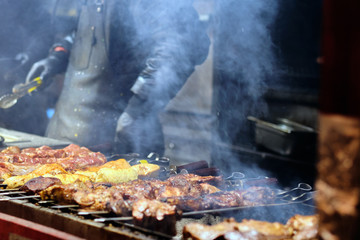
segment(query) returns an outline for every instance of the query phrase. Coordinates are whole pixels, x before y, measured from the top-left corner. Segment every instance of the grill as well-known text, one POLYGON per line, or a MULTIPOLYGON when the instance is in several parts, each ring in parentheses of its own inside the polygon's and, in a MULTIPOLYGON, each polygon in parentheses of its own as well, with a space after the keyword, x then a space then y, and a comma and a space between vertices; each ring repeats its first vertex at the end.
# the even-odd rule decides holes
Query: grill
MULTIPOLYGON (((279 191, 277 201, 273 204, 258 206, 237 207, 188 212, 184 212, 181 219, 176 222, 177 235, 175 237, 167 235, 163 233, 137 226, 132 223, 132 217, 121 217, 117 216, 113 213, 105 211, 82 211, 78 205, 60 205, 53 201, 44 201, 37 195, 30 195, 25 192, 15 189, 5 189, 6 185, 0 184, 0 204, 1 212, 10 215, 21 218, 59 230, 76 236, 89 239, 181 239, 183 227, 188 223, 193 222, 197 222, 205 224, 215 224, 220 222, 227 218, 232 217, 239 221, 245 218, 267 221, 276 221, 285 223, 290 217, 296 214, 310 215, 315 213, 315 208, 313 202, 313 193, 311 187, 305 184, 300 184, 295 188, 284 191, 279 191)), ((213 170, 204 162, 193 163, 176 169, 169 168, 169 163, 168 159, 162 159, 155 155, 148 156, 148 162, 160 165, 162 170, 160 174, 159 178, 164 179, 171 173, 178 174, 181 170, 185 170, 190 173, 194 173, 199 170, 207 170, 205 175, 209 175, 209 170, 213 170)), ((240 173, 234 173, 225 179, 227 190, 237 189, 253 185, 274 185, 278 180, 273 178, 260 177, 246 178, 244 174, 240 173)), ((120 155, 106 156, 109 161, 121 158, 125 158, 132 164, 136 164, 139 159, 138 154, 132 154, 128 155, 120 155)), ((33 141, 26 141, 22 143, 21 148, 29 147, 23 144, 37 145, 45 145, 39 140, 33 141)), ((20 140, 29 139, 29 136, 20 136, 15 140, 14 145, 18 145, 20 140)), ((61 148, 63 143, 55 142, 50 147, 57 148, 61 148)), ((218 174, 218 168, 217 171, 210 171, 218 174)), ((7 142, 7 146, 12 145, 7 142)), ((12 132, 8 135, 14 135, 12 132)))
MULTIPOLYGON (((240 221, 245 218, 251 218, 266 221, 273 221, 284 222, 295 214, 312 215, 316 209, 313 203, 313 197, 314 193, 307 184, 301 183, 296 187, 283 192, 279 190, 277 199, 275 203, 257 206, 235 207, 188 212, 184 212, 181 219, 177 221, 176 225, 177 233, 176 237, 171 236, 163 233, 136 226, 132 224, 132 217, 119 217, 107 211, 85 211, 80 209, 78 205, 59 205, 52 200, 42 201, 38 195, 28 195, 26 192, 15 189, 0 189, 0 206, 2 212, 47 226, 81 237, 88 239, 170 239, 181 238, 183 227, 188 223, 193 222, 197 222, 205 224, 215 224, 220 222, 227 218, 232 217, 240 221)), ((7 187, 4 185, 0 185, 0 187, 7 187)))

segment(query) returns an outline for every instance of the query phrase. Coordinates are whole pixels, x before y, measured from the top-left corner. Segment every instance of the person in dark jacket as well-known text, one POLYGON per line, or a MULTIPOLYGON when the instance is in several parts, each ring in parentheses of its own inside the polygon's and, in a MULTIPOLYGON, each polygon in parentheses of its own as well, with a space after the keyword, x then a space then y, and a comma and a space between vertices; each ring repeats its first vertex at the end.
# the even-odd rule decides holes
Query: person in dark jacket
POLYGON ((78 22, 75 31, 53 46, 48 57, 34 64, 27 78, 27 82, 37 76, 42 78, 45 86, 50 83, 53 76, 66 70, 64 85, 53 116, 47 129, 47 136, 72 142, 92 148, 99 146, 113 146, 112 150, 106 149, 101 150, 122 153, 135 152, 145 154, 155 151, 161 154, 164 150, 162 129, 157 116, 181 88, 196 66, 204 61, 208 53, 209 39, 196 11, 192 6, 193 0, 151 0, 118 1, 112 0, 81 0, 78 22))

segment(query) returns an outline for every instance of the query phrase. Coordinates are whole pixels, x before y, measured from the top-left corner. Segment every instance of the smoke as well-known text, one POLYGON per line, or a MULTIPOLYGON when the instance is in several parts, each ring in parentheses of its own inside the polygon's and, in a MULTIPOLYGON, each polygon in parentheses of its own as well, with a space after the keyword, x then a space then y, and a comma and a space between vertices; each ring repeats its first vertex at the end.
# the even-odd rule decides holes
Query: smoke
MULTIPOLYGON (((274 46, 271 36, 272 28, 278 12, 278 0, 260 0, 256 1, 246 0, 231 0, 227 1, 217 2, 214 22, 215 40, 215 66, 214 64, 216 82, 215 86, 218 92, 215 96, 215 112, 218 116, 219 131, 214 133, 213 136, 215 142, 222 142, 229 145, 241 144, 245 146, 251 147, 253 139, 253 128, 247 120, 247 116, 251 115, 259 117, 266 115, 268 110, 266 103, 263 98, 267 85, 267 81, 270 77, 274 78, 277 66, 277 60, 274 51, 274 46)), ((222 160, 221 165, 226 167, 227 170, 236 169, 244 169, 251 174, 258 175, 266 175, 267 173, 262 172, 257 165, 247 159, 246 153, 239 161, 239 156, 234 156, 233 150, 227 151, 222 148, 214 155, 222 160)))
POLYGON ((219 56, 219 63, 216 67, 221 71, 231 76, 236 76, 237 80, 244 83, 245 91, 254 99, 260 98, 264 92, 265 82, 266 78, 273 73, 276 66, 271 35, 271 28, 277 14, 278 6, 278 0, 265 0, 253 1, 249 0, 233 1, 230 0, 219 3, 217 16, 219 16, 217 29, 220 40, 218 47, 226 50, 221 52, 219 56))

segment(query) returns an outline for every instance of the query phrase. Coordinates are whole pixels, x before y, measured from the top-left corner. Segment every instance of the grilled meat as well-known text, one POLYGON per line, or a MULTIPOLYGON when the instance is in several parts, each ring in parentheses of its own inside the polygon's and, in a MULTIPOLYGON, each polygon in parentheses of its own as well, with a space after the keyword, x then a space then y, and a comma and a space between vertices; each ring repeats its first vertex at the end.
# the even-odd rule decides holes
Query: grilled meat
POLYGON ((192 183, 207 183, 216 186, 222 185, 224 182, 222 177, 220 176, 200 176, 193 174, 179 174, 168 178, 167 181, 174 185, 180 186, 183 183, 191 182, 192 183))
POLYGON ((230 233, 234 236, 234 233, 240 233, 235 236, 239 238, 234 238, 236 239, 249 239, 251 240, 255 238, 243 238, 242 234, 237 231, 236 226, 238 223, 232 219, 230 219, 221 223, 211 226, 206 225, 198 223, 191 223, 184 226, 183 233, 183 239, 186 240, 205 240, 222 239, 226 239, 224 234, 230 233))
POLYGON ((21 186, 31 179, 47 174, 54 175, 63 173, 67 173, 64 168, 60 165, 56 163, 52 164, 47 164, 43 165, 31 172, 27 174, 18 176, 13 176, 6 179, 3 183, 6 184, 8 189, 16 188, 21 186))
POLYGON ((233 207, 240 206, 244 205, 244 204, 242 200, 242 195, 240 192, 236 191, 225 191, 223 192, 219 192, 211 194, 205 197, 204 198, 203 203, 204 201, 204 209, 222 208, 229 207, 233 207))
POLYGON ((265 187, 251 187, 244 190, 242 192, 242 200, 244 205, 247 206, 252 206, 253 204, 258 205, 266 204, 271 203, 274 201, 275 197, 275 193, 271 188, 265 187))
POLYGON ((317 239, 318 237, 318 230, 319 216, 317 215, 306 216, 300 215, 296 215, 294 216, 288 220, 287 225, 293 228, 293 239, 295 240, 310 239, 317 239))
POLYGON ((106 209, 106 205, 111 199, 116 197, 110 189, 105 186, 99 186, 95 188, 84 188, 80 190, 73 193, 73 200, 78 204, 84 209, 95 210, 104 210, 106 209))
POLYGON ((40 195, 43 200, 55 200, 60 203, 75 203, 74 196, 72 195, 78 191, 82 190, 93 189, 94 187, 91 182, 86 182, 76 181, 75 183, 64 185, 63 184, 57 185, 52 186, 40 192, 40 195))
POLYGON ((229 219, 221 223, 211 226, 209 226, 197 223, 191 223, 186 225, 183 230, 183 238, 186 240, 198 240, 225 239, 230 240, 234 239, 241 240, 266 240, 271 239, 292 240, 290 239, 299 240, 317 240, 317 229, 318 219, 317 215, 309 216, 296 215, 288 221, 286 225, 276 222, 271 223, 271 222, 251 220, 246 220, 246 219, 239 223, 233 219, 229 219), (301 234, 300 232, 304 233, 306 234, 301 234))
POLYGON ((219 191, 211 193, 205 195, 201 193, 199 197, 192 197, 191 195, 181 196, 174 196, 168 197, 165 201, 172 205, 177 205, 178 208, 184 211, 192 211, 222 208, 244 206, 251 206, 267 204, 273 202, 275 198, 274 191, 268 188, 264 187, 251 187, 245 190, 227 191, 219 191), (253 199, 250 199, 250 195, 254 197, 253 199))
POLYGON ((153 230, 171 235, 176 235, 176 221, 179 217, 179 213, 177 212, 176 207, 159 201, 158 200, 140 199, 133 204, 132 211, 133 220, 134 224, 143 227, 153 230))
POLYGON ((100 165, 105 163, 106 159, 104 155, 98 152, 93 152, 86 148, 71 143, 70 145, 62 149, 53 149, 47 146, 43 146, 38 148, 28 148, 21 150, 17 147, 8 147, 0 152, 0 161, 1 165, 0 167, 8 169, 13 175, 20 175, 28 173, 41 165, 57 163, 61 165, 64 169, 69 170, 82 169, 86 167, 100 165))
POLYGON ((184 227, 183 232, 184 239, 189 240, 202 240, 223 239, 266 240, 270 239, 273 240, 282 240, 291 239, 291 229, 282 224, 278 223, 274 223, 252 220, 244 220, 240 223, 236 222, 233 218, 220 223, 213 226, 207 226, 202 224, 196 223, 192 223, 188 224, 184 227))
POLYGON ((60 180, 58 178, 50 177, 45 177, 39 176, 41 177, 37 177, 30 180, 19 189, 22 191, 27 191, 27 192, 35 194, 40 192, 41 191, 46 189, 51 186, 56 185, 62 184, 60 180))
MULTIPOLYGON (((221 191, 217 188, 206 183, 201 183, 201 177, 194 181, 185 181, 194 177, 185 178, 186 176, 179 175, 179 180, 174 177, 170 180, 163 181, 157 180, 136 180, 128 182, 104 186, 99 190, 92 184, 77 190, 72 184, 54 187, 50 187, 51 191, 47 189, 41 193, 42 198, 50 198, 55 200, 59 197, 59 201, 70 200, 79 204, 83 208, 94 210, 108 210, 120 215, 127 215, 130 213, 134 203, 140 199, 157 200, 175 206, 179 209, 185 211, 190 211, 239 206, 250 205, 258 205, 266 202, 272 200, 273 193, 265 188, 251 188, 240 191, 221 191), (248 199, 244 202, 244 196, 248 197, 252 195, 256 198, 252 202, 248 199), (55 190, 56 196, 52 196, 55 190), (270 194, 270 197, 263 195, 270 194), (59 193, 63 190, 64 194, 59 193)), ((206 180, 211 179, 206 176, 206 180)))

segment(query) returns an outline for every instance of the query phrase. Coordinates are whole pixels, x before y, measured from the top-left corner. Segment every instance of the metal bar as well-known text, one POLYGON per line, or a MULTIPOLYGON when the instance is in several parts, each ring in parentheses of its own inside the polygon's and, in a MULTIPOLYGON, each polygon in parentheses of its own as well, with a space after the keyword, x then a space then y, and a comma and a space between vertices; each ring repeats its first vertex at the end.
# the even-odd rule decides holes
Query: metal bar
POLYGON ((43 200, 36 202, 39 204, 44 204, 55 203, 55 201, 53 200, 43 200))
POLYGON ((27 199, 36 198, 40 198, 40 196, 38 195, 31 195, 29 196, 24 196, 14 197, 10 197, 0 198, 0 201, 4 201, 17 200, 27 199))
POLYGON ((18 191, 19 191, 19 188, 15 188, 13 189, 0 189, 0 193, 5 192, 18 191))
POLYGON ((98 215, 105 214, 110 214, 110 212, 108 211, 83 211, 80 209, 79 209, 77 214, 83 216, 87 215, 91 215, 98 214, 98 215))
POLYGON ((127 216, 129 217, 118 217, 102 218, 95 218, 94 221, 97 222, 101 222, 116 221, 132 221, 133 217, 131 216, 127 216))
POLYGON ((13 192, 15 191, 12 191, 8 192, 4 192, 0 193, 0 196, 12 195, 17 194, 25 194, 28 192, 22 191, 17 191, 13 192))
POLYGON ((76 208, 81 206, 77 205, 55 205, 57 206, 52 206, 49 208, 56 209, 61 209, 72 208, 76 208))

